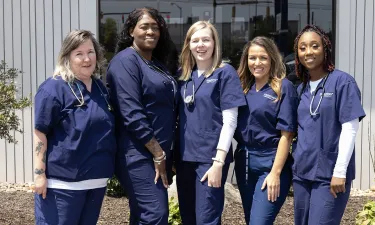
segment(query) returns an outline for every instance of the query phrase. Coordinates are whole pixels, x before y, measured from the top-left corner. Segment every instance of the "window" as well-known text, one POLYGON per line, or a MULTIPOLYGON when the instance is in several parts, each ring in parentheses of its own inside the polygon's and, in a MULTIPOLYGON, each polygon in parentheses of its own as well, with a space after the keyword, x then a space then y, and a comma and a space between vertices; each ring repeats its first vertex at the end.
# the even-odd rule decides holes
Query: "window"
POLYGON ((223 55, 223 60, 231 64, 237 69, 242 52, 243 46, 250 40, 256 36, 262 35, 274 39, 278 46, 284 58, 289 73, 292 73, 294 69, 294 59, 293 46, 294 40, 299 31, 308 23, 317 25, 326 31, 330 36, 332 41, 334 34, 334 10, 335 0, 261 0, 257 1, 253 0, 189 0, 163 1, 159 0, 141 1, 119 0, 99 0, 100 19, 100 32, 99 30, 100 41, 105 47, 107 51, 107 59, 109 60, 113 57, 116 38, 116 34, 120 32, 129 13, 136 8, 147 6, 158 8, 161 13, 169 25, 169 29, 172 39, 180 51, 186 33, 191 24, 199 20, 209 20, 214 23, 220 35, 223 55))

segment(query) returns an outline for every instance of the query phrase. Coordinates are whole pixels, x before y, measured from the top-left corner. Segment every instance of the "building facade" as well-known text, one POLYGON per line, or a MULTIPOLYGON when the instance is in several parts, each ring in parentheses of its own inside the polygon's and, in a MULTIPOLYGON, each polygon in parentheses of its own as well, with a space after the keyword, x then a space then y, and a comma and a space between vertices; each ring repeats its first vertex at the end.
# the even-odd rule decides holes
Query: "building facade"
MULTIPOLYGON (((302 28, 309 23, 317 25, 324 29, 329 35, 333 44, 336 67, 354 76, 361 90, 363 103, 367 116, 361 123, 356 142, 356 162, 357 174, 353 186, 362 189, 367 189, 375 183, 372 157, 375 153, 375 94, 370 87, 375 86, 375 69, 373 65, 375 61, 375 16, 375 6, 373 0, 279 0, 261 1, 249 0, 245 1, 221 0, 151 0, 147 1, 111 0, 0 0, 0 60, 4 60, 9 66, 23 71, 17 82, 20 89, 19 96, 34 96, 39 85, 48 77, 52 75, 57 56, 63 39, 71 29, 86 29, 92 31, 106 49, 106 56, 109 61, 114 53, 116 35, 120 32, 127 17, 134 8, 149 6, 159 9, 168 24, 173 41, 180 51, 187 30, 196 20, 210 20, 218 29, 221 40, 223 60, 237 67, 241 55, 241 51, 246 42, 256 36, 263 35, 274 39, 283 55, 291 80, 293 76, 293 42, 295 37, 302 28)), ((15 133, 18 144, 11 144, 0 139, 0 182, 28 182, 33 180, 33 107, 16 112, 22 120, 20 124, 25 133, 15 133)))

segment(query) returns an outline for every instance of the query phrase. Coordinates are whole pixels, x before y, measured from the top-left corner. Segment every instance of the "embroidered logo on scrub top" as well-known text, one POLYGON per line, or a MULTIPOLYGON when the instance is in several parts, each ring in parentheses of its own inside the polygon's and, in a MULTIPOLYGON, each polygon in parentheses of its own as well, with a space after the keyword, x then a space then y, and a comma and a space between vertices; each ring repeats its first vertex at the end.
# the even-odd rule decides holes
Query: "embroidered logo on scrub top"
POLYGON ((213 78, 209 79, 208 80, 207 78, 206 83, 214 83, 219 79, 213 78))
POLYGON ((266 93, 262 96, 273 101, 277 99, 277 98, 269 94, 266 94, 266 93))
MULTIPOLYGON (((330 93, 326 92, 328 93, 324 93, 324 97, 332 97, 334 93, 330 93)), ((323 93, 320 93, 320 97, 322 94, 323 93)))

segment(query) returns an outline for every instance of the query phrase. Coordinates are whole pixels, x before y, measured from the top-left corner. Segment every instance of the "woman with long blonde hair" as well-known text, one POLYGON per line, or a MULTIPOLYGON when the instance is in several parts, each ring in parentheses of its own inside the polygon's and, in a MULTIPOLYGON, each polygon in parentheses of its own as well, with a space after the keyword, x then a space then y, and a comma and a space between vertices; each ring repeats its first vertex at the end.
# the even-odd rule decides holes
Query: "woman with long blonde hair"
POLYGON ((248 105, 239 108, 237 129, 235 135, 238 145, 235 155, 235 169, 237 181, 242 200, 246 223, 260 225, 272 225, 285 200, 291 184, 291 171, 288 159, 290 146, 295 132, 297 128, 296 117, 298 98, 293 84, 285 78, 285 67, 278 49, 273 40, 266 37, 256 37, 244 47, 238 71, 245 96, 248 105))
POLYGON ((205 21, 198 21, 190 27, 187 33, 180 59, 182 68, 179 86, 180 103, 179 108, 179 156, 177 160, 177 186, 180 210, 183 224, 195 225, 193 224, 221 224, 221 218, 224 202, 224 184, 227 176, 229 165, 233 160, 231 142, 237 123, 237 115, 238 107, 246 103, 242 92, 238 75, 233 66, 221 63, 221 53, 219 39, 217 31, 213 25, 205 21))

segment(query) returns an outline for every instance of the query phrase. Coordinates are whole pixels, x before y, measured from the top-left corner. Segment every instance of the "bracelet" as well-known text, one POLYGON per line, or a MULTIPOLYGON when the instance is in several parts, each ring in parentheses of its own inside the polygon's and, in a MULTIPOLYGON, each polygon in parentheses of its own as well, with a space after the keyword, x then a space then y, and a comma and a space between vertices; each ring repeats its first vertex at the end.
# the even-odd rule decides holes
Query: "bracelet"
POLYGON ((157 163, 159 166, 165 159, 166 161, 166 155, 164 151, 163 150, 163 155, 159 157, 155 158, 153 158, 154 163, 157 163))
POLYGON ((166 155, 167 154, 163 151, 162 150, 162 155, 158 157, 154 157, 153 159, 158 161, 159 160, 163 159, 166 155))
POLYGON ((223 165, 225 165, 225 162, 224 161, 220 159, 215 157, 216 158, 212 158, 212 160, 222 164, 223 165))

